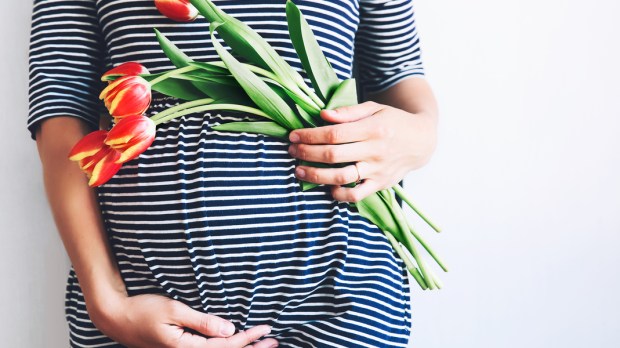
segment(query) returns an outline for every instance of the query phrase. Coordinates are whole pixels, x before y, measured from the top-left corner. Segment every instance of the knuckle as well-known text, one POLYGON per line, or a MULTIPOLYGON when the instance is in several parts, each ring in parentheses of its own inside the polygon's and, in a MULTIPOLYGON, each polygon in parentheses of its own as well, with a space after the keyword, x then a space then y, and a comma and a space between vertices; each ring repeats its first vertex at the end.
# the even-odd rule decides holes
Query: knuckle
POLYGON ((349 195, 349 201, 355 203, 360 202, 364 198, 362 193, 360 191, 356 190, 352 190, 349 195))
POLYGON ((393 130, 389 127, 386 125, 382 124, 375 127, 374 134, 377 138, 388 138, 392 137, 393 133, 393 130))
POLYGON ((332 127, 327 133, 327 142, 333 144, 338 144, 341 138, 341 132, 338 128, 334 127, 332 127))
POLYGON ((327 162, 328 163, 335 163, 337 160, 339 156, 339 152, 336 147, 328 147, 324 152, 324 158, 327 162))
POLYGON ((340 184, 341 185, 349 183, 350 181, 348 177, 348 176, 343 173, 339 173, 337 174, 336 174, 334 179, 336 184, 340 184))

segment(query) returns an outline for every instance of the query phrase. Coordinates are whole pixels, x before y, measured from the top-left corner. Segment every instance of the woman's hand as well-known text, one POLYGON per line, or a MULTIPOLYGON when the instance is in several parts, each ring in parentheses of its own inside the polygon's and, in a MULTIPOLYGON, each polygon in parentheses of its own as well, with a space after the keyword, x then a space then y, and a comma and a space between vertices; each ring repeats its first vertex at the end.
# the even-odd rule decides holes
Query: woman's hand
POLYGON ((409 171, 419 168, 428 162, 436 145, 436 116, 422 113, 413 114, 397 108, 373 102, 367 102, 357 105, 330 110, 322 110, 321 117, 325 120, 336 125, 296 130, 290 133, 289 140, 293 143, 289 148, 289 152, 292 156, 305 161, 333 164, 340 163, 352 163, 342 168, 318 168, 301 165, 296 168, 296 176, 301 180, 314 183, 333 185, 332 192, 333 198, 340 201, 357 202, 375 192, 396 185, 409 171), (357 181, 362 181, 355 188, 349 188, 340 186, 357 181))
POLYGON ((278 343, 274 338, 265 339, 253 345, 251 343, 270 333, 270 327, 265 325, 257 326, 245 331, 234 334, 235 328, 232 323, 221 318, 194 310, 182 303, 163 296, 146 294, 130 297, 125 297, 116 301, 108 302, 103 310, 91 312, 91 318, 97 327, 105 334, 117 342, 132 348, 152 348, 167 347, 196 348, 240 348, 244 347, 263 348, 277 347, 278 343), (209 338, 186 331, 185 328, 191 329, 209 338))

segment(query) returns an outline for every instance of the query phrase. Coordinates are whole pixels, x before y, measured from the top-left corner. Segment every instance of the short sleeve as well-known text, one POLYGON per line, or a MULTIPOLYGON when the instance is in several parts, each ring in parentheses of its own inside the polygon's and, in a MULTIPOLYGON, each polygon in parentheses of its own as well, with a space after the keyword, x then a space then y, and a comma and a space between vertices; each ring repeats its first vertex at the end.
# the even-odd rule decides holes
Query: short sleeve
POLYGON ((412 0, 359 0, 360 8, 360 22, 355 41, 356 45, 355 57, 359 82, 364 94, 384 91, 404 79, 413 76, 424 76, 424 71, 420 51, 420 45, 414 15, 412 0))
POLYGON ((98 97, 102 85, 99 79, 102 72, 105 52, 97 17, 96 0, 34 0, 30 40, 29 63, 29 111, 27 125, 33 139, 39 123, 44 119, 56 116, 70 116, 80 118, 94 127, 98 126, 100 105, 98 97))

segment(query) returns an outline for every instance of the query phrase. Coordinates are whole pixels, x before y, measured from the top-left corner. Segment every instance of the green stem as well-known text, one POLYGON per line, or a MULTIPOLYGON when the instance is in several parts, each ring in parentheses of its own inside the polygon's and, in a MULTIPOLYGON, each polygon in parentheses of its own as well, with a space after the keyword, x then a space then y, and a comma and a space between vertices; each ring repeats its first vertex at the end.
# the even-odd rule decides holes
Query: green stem
POLYGON ((412 236, 409 231, 408 225, 400 207, 397 203, 395 197, 389 191, 385 190, 382 193, 386 202, 389 200, 390 210, 397 223, 406 243, 405 243, 414 259, 417 263, 424 278, 430 290, 437 288, 429 274, 428 269, 426 264, 419 254, 412 236))
POLYGON ((156 122, 158 120, 168 115, 172 114, 181 110, 189 108, 204 105, 212 104, 215 100, 211 98, 206 98, 204 99, 200 99, 180 104, 173 107, 167 109, 151 117, 152 120, 156 122))
POLYGON ((390 242, 393 248, 397 253, 403 261, 408 270, 412 276, 423 290, 427 290, 428 287, 422 276, 415 265, 411 261, 408 256, 403 249, 403 248, 392 234, 388 231, 383 231, 386 236, 390 242))
POLYGON ((183 116, 190 114, 213 110, 223 110, 244 112, 264 117, 272 120, 274 120, 262 111, 257 109, 241 105, 231 104, 211 104, 185 109, 176 113, 163 117, 154 121, 156 125, 167 122, 175 118, 183 116))
POLYGON ((151 81, 150 84, 152 86, 156 85, 156 84, 176 75, 180 75, 181 74, 199 69, 198 67, 189 65, 191 66, 189 66, 172 70, 167 72, 151 81))
MULTIPOLYGON (((304 84, 307 90, 306 93, 293 84, 294 85, 289 86, 282 81, 278 76, 271 72, 259 67, 249 64, 243 63, 248 69, 256 74, 272 80, 284 88, 287 89, 298 97, 306 104, 319 111, 325 107, 325 104, 304 84)), ((210 64, 212 64, 220 67, 227 68, 224 62, 219 61, 210 64)))
POLYGON ((413 202, 407 195, 403 188, 399 185, 398 184, 392 187, 392 188, 398 196, 410 206, 412 210, 414 210, 418 216, 424 220, 427 224, 437 232, 441 232, 441 229, 436 225, 419 210, 413 202))
POLYGON ((412 222, 407 221, 409 231, 429 254, 436 262, 442 269, 444 272, 448 272, 448 269, 440 258, 426 242, 414 229, 411 223, 412 222))
POLYGON ((301 84, 300 83, 301 90, 312 99, 312 100, 319 108, 320 109, 324 109, 326 105, 323 102, 305 83, 301 84))

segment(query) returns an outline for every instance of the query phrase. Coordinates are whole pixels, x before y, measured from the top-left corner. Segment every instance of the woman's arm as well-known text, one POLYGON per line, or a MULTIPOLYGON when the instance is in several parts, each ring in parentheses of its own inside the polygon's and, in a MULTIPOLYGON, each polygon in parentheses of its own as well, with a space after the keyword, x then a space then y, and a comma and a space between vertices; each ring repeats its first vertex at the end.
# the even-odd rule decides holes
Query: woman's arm
MULTIPOLYGON (((84 175, 76 164, 68 160, 68 153, 75 143, 90 130, 85 123, 76 117, 56 117, 43 120, 36 133, 37 144, 42 164, 45 188, 56 224, 79 281, 91 319, 100 330, 113 339, 130 347, 243 347, 269 333, 269 326, 259 326, 232 336, 235 328, 231 323, 220 318, 194 310, 180 302, 156 295, 144 295, 129 297, 108 243, 96 195, 88 185, 84 175), (209 339, 186 332, 183 328, 191 328, 207 336, 224 338, 209 339)), ((254 345, 258 348, 272 347, 278 343, 271 338, 254 345)))
POLYGON ((436 145, 438 112, 436 102, 430 87, 425 79, 417 78, 407 78, 382 92, 371 95, 369 99, 373 101, 334 110, 324 110, 321 114, 322 118, 337 125, 310 129, 296 130, 290 134, 291 145, 289 151, 292 156, 306 161, 326 163, 357 163, 341 168, 317 168, 305 166, 297 166, 296 176, 303 180, 316 183, 333 185, 332 192, 335 200, 356 202, 379 190, 395 185, 410 171, 421 167, 429 161, 436 145), (353 188, 341 186, 363 178, 363 183, 353 188))

